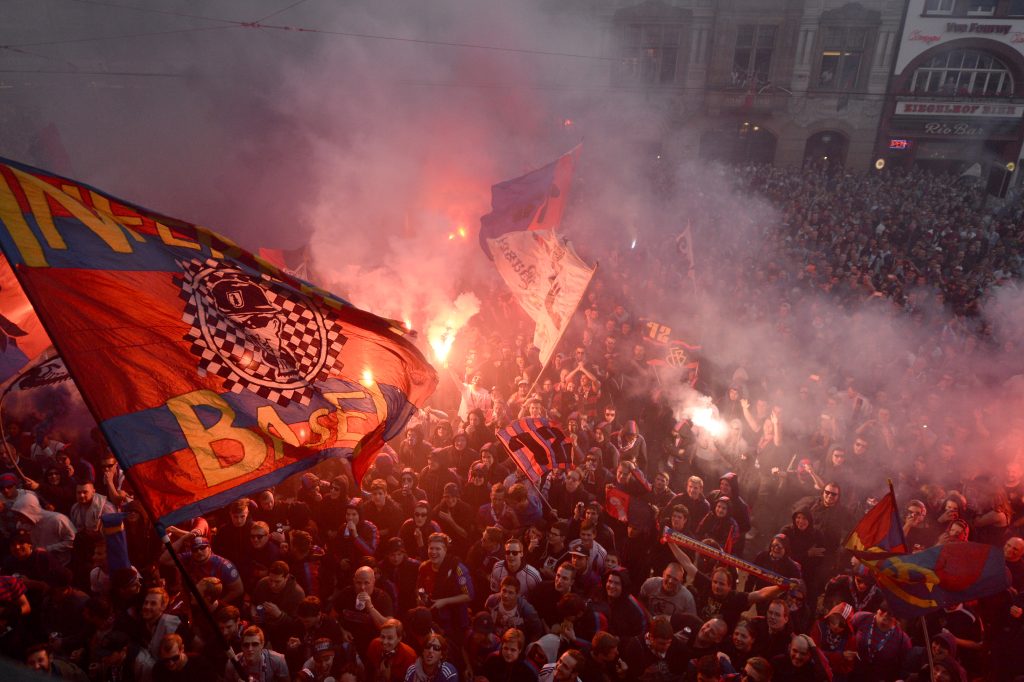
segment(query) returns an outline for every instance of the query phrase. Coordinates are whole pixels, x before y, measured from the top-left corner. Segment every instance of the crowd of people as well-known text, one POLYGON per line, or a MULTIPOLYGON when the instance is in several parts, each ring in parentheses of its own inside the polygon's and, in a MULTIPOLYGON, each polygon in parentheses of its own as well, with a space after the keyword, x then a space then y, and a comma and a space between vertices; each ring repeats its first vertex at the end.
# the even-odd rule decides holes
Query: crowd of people
POLYGON ((459 335, 442 388, 356 482, 346 462, 335 461, 213 513, 167 529, 167 548, 115 458, 101 442, 64 442, 44 425, 10 423, 0 466, 0 653, 50 676, 96 682, 199 680, 415 682, 851 681, 1016 679, 1024 667, 1024 483, 1016 405, 1007 385, 1016 365, 1014 329, 985 321, 983 304, 995 286, 1010 286, 1021 272, 1020 208, 993 215, 981 211, 978 191, 955 178, 911 171, 862 176, 834 170, 739 168, 742 186, 776 205, 781 217, 762 230, 756 260, 705 250, 702 296, 728 296, 732 328, 756 329, 756 349, 716 357, 724 331, 706 328, 684 362, 664 362, 666 348, 647 332, 644 318, 689 279, 674 250, 602 252, 603 268, 551 361, 542 367, 526 326, 498 295, 459 335), (842 546, 859 518, 887 490, 886 477, 895 483, 908 550, 967 540, 1002 547, 1013 587, 977 602, 952 605, 910 623, 894 617, 883 591, 842 546), (515 465, 495 433, 520 417, 547 417, 565 432, 570 462, 534 482, 515 465), (911 353, 828 353, 832 332, 866 307, 921 332, 911 353), (767 582, 660 540, 666 527, 758 564, 786 579, 767 582), (792 372, 757 349, 798 342, 814 349, 815 373, 792 372), (677 402, 681 393, 712 398, 710 420, 686 419, 677 402), (105 527, 102 516, 121 511, 123 530, 105 527))

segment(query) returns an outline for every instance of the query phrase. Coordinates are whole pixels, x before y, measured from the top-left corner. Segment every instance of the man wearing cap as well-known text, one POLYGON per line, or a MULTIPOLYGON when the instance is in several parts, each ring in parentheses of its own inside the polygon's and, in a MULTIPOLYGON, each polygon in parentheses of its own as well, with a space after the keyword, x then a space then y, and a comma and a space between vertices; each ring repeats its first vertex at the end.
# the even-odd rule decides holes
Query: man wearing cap
POLYGON ((529 377, 521 376, 515 380, 516 392, 510 396, 507 402, 508 413, 512 415, 518 415, 529 399, 529 388, 531 383, 529 377))
POLYGON ((283 615, 281 625, 282 637, 286 637, 284 651, 290 669, 299 669, 310 658, 314 655, 314 646, 317 641, 325 638, 336 645, 342 645, 350 638, 335 618, 325 613, 321 600, 315 596, 306 596, 298 606, 294 616, 283 615))
POLYGON ((447 484, 452 483, 458 484, 458 476, 448 467, 441 450, 432 450, 427 456, 427 465, 419 474, 419 484, 426 494, 426 499, 433 505, 439 504, 445 488, 447 484))
POLYGON ((598 527, 596 522, 592 520, 585 520, 579 529, 579 537, 569 543, 570 551, 582 552, 587 558, 587 570, 592 571, 599 575, 604 572, 604 562, 608 551, 596 541, 598 527))
POLYGON ((405 614, 412 608, 416 606, 416 583, 420 562, 409 557, 403 541, 399 538, 390 538, 384 543, 382 554, 384 560, 379 566, 381 577, 393 585, 397 594, 396 613, 405 614))
POLYGON ((130 638, 123 632, 115 630, 108 632, 99 639, 99 645, 93 652, 98 667, 98 671, 93 679, 100 680, 122 680, 129 681, 134 679, 134 659, 129 660, 129 654, 130 638))
POLYGON ((463 648, 469 668, 473 670, 481 670, 486 659, 499 648, 501 641, 496 634, 496 624, 488 611, 481 611, 473 615, 467 639, 463 648))
POLYGON ((12 511, 17 514, 19 525, 28 530, 35 546, 42 548, 49 552, 64 566, 70 565, 76 530, 70 519, 62 514, 43 510, 36 494, 26 493, 18 496, 11 506, 12 511))
POLYGON ((456 552, 463 556, 471 543, 475 532, 475 511, 460 499, 460 486, 456 483, 448 483, 444 487, 440 502, 432 509, 431 516, 439 525, 442 532, 448 534, 451 538, 456 552))
MULTIPOLYGON (((198 581, 204 577, 218 577, 224 586, 224 591, 221 598, 221 603, 234 603, 241 598, 244 590, 240 574, 234 564, 226 558, 213 554, 209 539, 195 530, 182 534, 171 545, 193 580, 198 581), (190 547, 189 551, 181 551, 186 546, 190 547)), ((174 566, 174 561, 166 547, 160 557, 160 563, 169 566, 174 566)))
MULTIPOLYGON (((312 645, 312 652, 310 656, 298 669, 297 679, 303 682, 325 682, 334 680, 333 671, 335 662, 336 652, 334 643, 329 638, 319 638, 312 645)), ((289 669, 293 669, 290 664, 289 669)))
POLYGON ((490 497, 490 485, 487 481, 487 465, 478 460, 469 467, 469 477, 465 485, 462 489, 462 499, 475 514, 477 509, 488 503, 490 497))
POLYGON ((366 652, 367 666, 371 678, 376 682, 402 682, 407 668, 415 663, 417 656, 416 652, 408 645, 402 641, 404 636, 404 627, 398 619, 391 618, 385 621, 381 626, 378 636, 370 643, 366 652))

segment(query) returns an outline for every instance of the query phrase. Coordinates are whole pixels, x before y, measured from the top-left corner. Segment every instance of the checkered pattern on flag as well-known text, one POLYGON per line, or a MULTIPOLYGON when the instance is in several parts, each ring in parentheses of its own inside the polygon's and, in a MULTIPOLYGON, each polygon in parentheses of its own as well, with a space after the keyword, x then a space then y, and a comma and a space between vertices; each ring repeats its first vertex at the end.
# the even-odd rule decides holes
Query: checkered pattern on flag
POLYGON ((214 510, 239 497, 273 485, 332 456, 349 458, 358 481, 383 442, 394 437, 436 387, 437 375, 401 329, 295 277, 207 229, 153 212, 54 174, 0 159, 0 245, 29 300, 140 498, 160 523, 173 523, 214 510))
POLYGON ((513 423, 496 433, 516 464, 535 484, 546 473, 557 467, 566 469, 570 461, 570 448, 561 429, 542 418, 526 418, 513 423))

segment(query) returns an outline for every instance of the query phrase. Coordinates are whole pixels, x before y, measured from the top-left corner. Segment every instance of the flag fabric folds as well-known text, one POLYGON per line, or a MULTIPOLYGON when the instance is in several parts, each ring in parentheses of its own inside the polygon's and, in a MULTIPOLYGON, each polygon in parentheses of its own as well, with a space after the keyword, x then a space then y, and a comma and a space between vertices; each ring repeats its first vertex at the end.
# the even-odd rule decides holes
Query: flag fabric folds
POLYGON ((893 493, 889 492, 873 507, 865 515, 853 530, 844 543, 844 547, 860 559, 876 559, 907 552, 898 507, 893 493))
POLYGON ((17 280, 8 260, 0 255, 0 382, 9 379, 47 348, 51 343, 41 323, 17 280))
POLYGON ((575 253, 570 244, 549 230, 511 232, 489 241, 497 270, 522 308, 535 322, 534 344, 540 351, 541 364, 546 364, 570 321, 594 274, 595 268, 590 267, 575 253))
POLYGON ((69 380, 69 375, 63 360, 51 346, 34 360, 23 368, 0 387, 0 395, 4 396, 10 392, 24 392, 48 386, 54 386, 69 380))
POLYGON ((629 516, 631 496, 626 492, 618 488, 611 484, 606 484, 605 507, 605 512, 612 518, 624 523, 628 522, 629 516))
POLYGON ((117 570, 132 569, 128 551, 127 540, 123 521, 127 517, 127 513, 111 513, 101 515, 102 531, 107 551, 107 564, 110 574, 117 570))
POLYGON ((971 542, 953 542, 935 546, 914 554, 891 556, 881 560, 864 562, 875 576, 892 612, 901 618, 914 618, 942 608, 1000 593, 1010 587, 1010 578, 1001 547, 971 542))
POLYGON ((23 288, 137 492, 160 523, 173 523, 213 510, 238 497, 268 487, 331 456, 350 457, 358 480, 383 442, 395 436, 437 385, 437 374, 398 327, 286 273, 205 228, 163 216, 112 197, 91 187, 10 161, 0 160, 0 243, 23 288))
POLYGON ((556 468, 567 468, 570 461, 570 448, 562 430, 543 418, 525 418, 515 422, 497 432, 498 437, 509 452, 513 460, 532 482, 536 483, 548 472, 556 468))
POLYGON ((582 145, 578 145, 554 162, 523 175, 492 186, 492 211, 482 217, 479 238, 481 247, 492 260, 495 254, 487 242, 509 232, 544 229, 552 229, 559 226, 566 204, 576 161, 582 145))

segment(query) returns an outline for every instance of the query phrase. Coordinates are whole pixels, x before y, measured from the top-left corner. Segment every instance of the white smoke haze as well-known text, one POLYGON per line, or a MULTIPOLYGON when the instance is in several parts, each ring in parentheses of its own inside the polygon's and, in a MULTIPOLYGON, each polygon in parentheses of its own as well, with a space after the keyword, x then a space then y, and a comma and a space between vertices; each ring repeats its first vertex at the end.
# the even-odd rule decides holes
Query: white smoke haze
MULTIPOLYGON (((981 414, 992 436, 977 444, 982 461, 1019 455, 1024 432, 1024 380, 1004 381, 1021 372, 1020 341, 1024 332, 1024 295, 1007 286, 991 295, 983 311, 1002 343, 969 366, 934 331, 938 308, 915 318, 894 310, 887 298, 844 307, 829 295, 794 292, 805 265, 779 259, 762 248, 766 230, 785 216, 733 180, 734 171, 696 159, 684 113, 646 91, 608 87, 613 61, 543 54, 607 56, 613 51, 597 9, 585 17, 552 3, 451 0, 349 4, 309 0, 264 21, 349 35, 228 26, 180 14, 253 22, 289 6, 289 0, 228 0, 199 7, 185 0, 137 1, 128 9, 64 0, 15 0, 6 4, 0 44, 23 47, 0 51, 0 68, 65 74, 0 74, 8 102, 0 111, 0 155, 56 170, 147 207, 220 230, 246 247, 294 248, 309 243, 324 284, 355 304, 435 336, 466 323, 498 279, 477 245, 478 217, 489 210, 490 185, 546 164, 584 139, 565 231, 585 261, 602 260, 598 277, 626 283, 636 299, 631 312, 668 322, 682 338, 702 346, 701 355, 716 387, 727 385, 738 367, 750 377, 745 391, 780 405, 791 434, 810 433, 818 422, 795 397, 803 385, 821 402, 842 397, 847 376, 862 393, 910 413, 909 425, 949 435, 981 414), (682 287, 650 297, 642 285, 655 274, 652 255, 664 253, 687 223, 692 223, 700 292, 695 297, 682 287), (954 379, 947 387, 913 381, 916 363, 945 357, 954 379), (775 301, 759 310, 736 296, 738 278, 754 278, 762 299, 775 301), (52 124, 59 132, 69 163, 61 169, 41 132, 52 124), (520 49, 534 53, 431 44, 425 41, 520 49), (105 36, 117 39, 55 44, 67 40, 105 36)), ((706 398, 681 388, 671 401, 677 418, 705 415, 706 398)))

